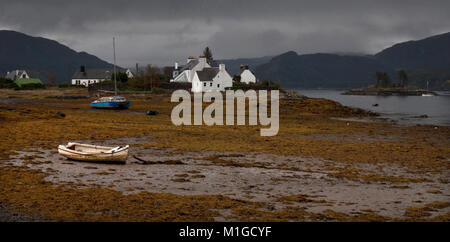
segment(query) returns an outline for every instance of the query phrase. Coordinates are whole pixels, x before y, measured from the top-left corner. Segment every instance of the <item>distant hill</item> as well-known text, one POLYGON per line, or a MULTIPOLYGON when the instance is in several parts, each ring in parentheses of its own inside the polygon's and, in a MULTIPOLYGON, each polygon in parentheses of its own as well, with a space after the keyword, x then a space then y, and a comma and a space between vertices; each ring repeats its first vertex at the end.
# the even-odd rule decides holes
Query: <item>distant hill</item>
POLYGON ((429 87, 433 89, 442 89, 449 90, 450 86, 450 32, 443 34, 434 36, 424 39, 416 41, 410 41, 398 44, 386 49, 375 55, 378 60, 383 63, 390 66, 395 69, 403 69, 407 70, 411 84, 424 88, 426 86, 426 82, 429 81, 429 87))
POLYGON ((411 70, 414 69, 441 69, 450 68, 450 32, 443 34, 434 36, 424 39, 416 41, 410 41, 397 44, 382 51, 375 55, 376 58, 383 63, 397 69, 398 68, 411 70))
POLYGON ((444 89, 448 87, 448 80, 450 80, 450 33, 446 33, 417 41, 410 41, 398 44, 386 49, 375 55, 357 56, 349 55, 327 54, 316 54, 300 55, 291 51, 272 58, 268 63, 262 64, 255 68, 255 74, 261 80, 265 79, 279 81, 284 87, 291 88, 346 88, 361 87, 375 82, 375 72, 380 71, 387 72, 390 76, 392 80, 396 81, 397 77, 396 70, 401 69, 405 69, 409 75, 410 83, 419 87, 425 87, 427 81, 430 81, 430 87, 437 89, 444 89))
POLYGON ((250 58, 244 58, 232 59, 216 60, 217 63, 224 63, 226 66, 227 72, 232 76, 240 73, 240 65, 243 64, 248 64, 250 70, 254 71, 256 67, 262 64, 268 63, 272 58, 272 56, 264 56, 266 57, 250 58))
POLYGON ((39 78, 44 81, 47 81, 50 74, 54 73, 59 83, 69 80, 75 71, 80 65, 84 65, 88 68, 108 68, 113 65, 85 52, 77 52, 53 40, 39 37, 34 37, 21 33, 13 31, 0 30, 0 73, 3 77, 9 70, 22 69, 29 70, 34 76, 39 78))
POLYGON ((384 70, 391 74, 395 71, 384 65, 371 56, 348 56, 332 54, 318 54, 298 55, 296 52, 290 51, 274 58, 268 63, 261 65, 256 68, 256 74, 259 79, 265 79, 279 81, 285 88, 341 88, 354 87, 364 85, 375 82, 375 76, 374 74, 376 70, 384 70))

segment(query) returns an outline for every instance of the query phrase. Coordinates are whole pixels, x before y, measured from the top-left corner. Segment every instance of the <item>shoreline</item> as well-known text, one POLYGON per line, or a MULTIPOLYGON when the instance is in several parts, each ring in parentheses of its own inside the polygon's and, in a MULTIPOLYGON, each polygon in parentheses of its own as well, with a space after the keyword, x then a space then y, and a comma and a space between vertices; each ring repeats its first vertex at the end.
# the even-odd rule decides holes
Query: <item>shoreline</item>
POLYGON ((352 89, 342 93, 342 95, 355 95, 376 96, 421 96, 426 95, 439 96, 436 92, 419 89, 413 90, 405 90, 403 89, 395 90, 377 89, 379 90, 365 89, 367 90, 361 89, 352 89))

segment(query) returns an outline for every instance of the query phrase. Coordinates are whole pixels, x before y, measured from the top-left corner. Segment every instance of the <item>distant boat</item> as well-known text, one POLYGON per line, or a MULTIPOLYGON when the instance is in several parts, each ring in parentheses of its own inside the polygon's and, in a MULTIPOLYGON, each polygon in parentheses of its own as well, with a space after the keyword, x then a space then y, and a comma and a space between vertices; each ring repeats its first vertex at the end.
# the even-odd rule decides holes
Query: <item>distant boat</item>
POLYGON ((116 75, 117 77, 116 70, 116 65, 115 44, 115 38, 113 38, 113 42, 114 62, 114 92, 115 96, 107 97, 103 97, 99 99, 92 102, 91 102, 90 106, 94 108, 113 109, 127 109, 131 104, 131 102, 126 100, 126 98, 121 96, 117 96, 117 84, 116 75))
POLYGON ((430 93, 422 93, 422 96, 436 96, 430 93))
POLYGON ((58 150, 59 154, 73 160, 92 162, 104 162, 125 163, 128 156, 129 145, 123 146, 111 147, 103 146, 99 146, 86 144, 74 143, 69 142, 67 145, 59 145, 58 150))
POLYGON ((99 99, 92 102, 91 102, 90 106, 94 108, 111 109, 127 109, 131 104, 132 103, 125 98, 126 97, 117 96, 114 96, 110 97, 103 97, 99 99))
POLYGON ((429 87, 429 81, 427 81, 427 86, 426 93, 422 93, 422 96, 436 96, 428 91, 429 87))

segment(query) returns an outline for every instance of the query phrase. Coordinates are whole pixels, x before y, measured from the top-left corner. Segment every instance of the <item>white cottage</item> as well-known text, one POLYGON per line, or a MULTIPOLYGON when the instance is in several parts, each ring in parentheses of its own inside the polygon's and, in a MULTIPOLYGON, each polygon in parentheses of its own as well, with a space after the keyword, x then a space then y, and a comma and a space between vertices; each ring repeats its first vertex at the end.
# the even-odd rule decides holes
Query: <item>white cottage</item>
POLYGON ((126 74, 128 78, 133 78, 134 76, 134 75, 130 69, 126 69, 125 71, 125 75, 126 74))
MULTIPOLYGON (((81 66, 75 73, 72 78, 71 84, 74 85, 82 85, 88 87, 90 84, 97 83, 107 80, 111 80, 112 76, 112 73, 115 71, 112 69, 87 69, 83 66, 81 66)), ((133 76, 132 72, 128 69, 118 68, 116 68, 116 72, 119 73, 126 73, 128 77, 128 78, 132 78, 133 76)))
POLYGON ((243 66, 242 64, 240 69, 241 71, 239 75, 240 77, 240 82, 246 83, 247 84, 252 83, 256 83, 256 79, 255 75, 251 72, 248 65, 243 66))
POLYGON ((176 62, 171 82, 185 82, 192 83, 191 92, 203 92, 220 91, 224 91, 228 87, 232 87, 232 77, 228 73, 225 68, 225 64, 221 64, 217 67, 212 67, 213 64, 207 62, 206 57, 201 56, 197 59, 191 56, 187 60, 186 66, 180 66, 176 62))
POLYGON ((29 79, 30 77, 28 73, 24 70, 16 70, 12 71, 6 73, 8 74, 4 77, 11 80, 22 79, 29 79))

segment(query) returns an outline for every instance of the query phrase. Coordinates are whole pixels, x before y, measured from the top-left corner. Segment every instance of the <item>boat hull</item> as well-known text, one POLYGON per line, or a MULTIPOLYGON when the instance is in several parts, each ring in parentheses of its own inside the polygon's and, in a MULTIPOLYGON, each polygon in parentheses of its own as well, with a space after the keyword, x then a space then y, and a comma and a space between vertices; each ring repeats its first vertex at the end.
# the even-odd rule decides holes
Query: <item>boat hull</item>
POLYGON ((106 102, 96 103, 92 103, 89 105, 93 108, 104 109, 127 109, 131 104, 131 102, 129 101, 125 102, 106 102))
MULTIPOLYGON (((85 151, 75 150, 68 147, 74 143, 68 145, 58 145, 58 153, 66 158, 79 161, 90 162, 112 163, 116 163, 125 164, 128 157, 128 146, 123 147, 115 152, 111 152, 111 150, 107 150, 107 148, 113 148, 111 147, 107 147, 88 145, 83 145, 92 148, 91 151, 85 151), (104 151, 96 150, 96 146, 97 147, 103 148, 104 151)), ((83 144, 78 144, 81 145, 83 144)))

